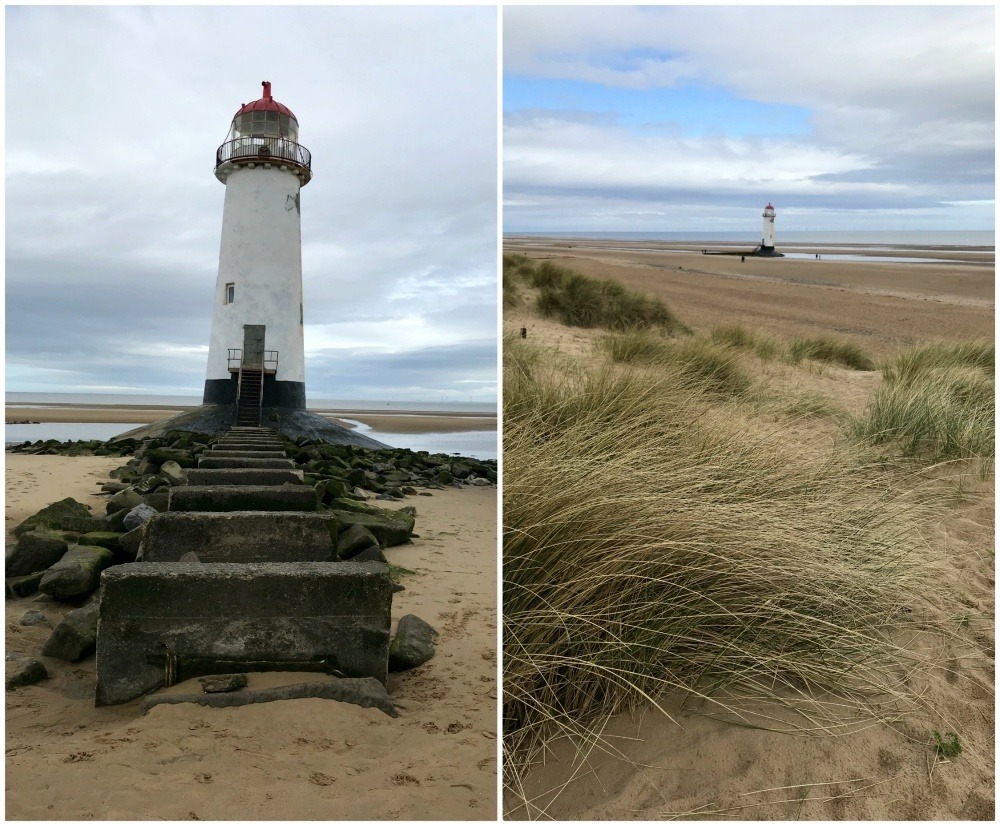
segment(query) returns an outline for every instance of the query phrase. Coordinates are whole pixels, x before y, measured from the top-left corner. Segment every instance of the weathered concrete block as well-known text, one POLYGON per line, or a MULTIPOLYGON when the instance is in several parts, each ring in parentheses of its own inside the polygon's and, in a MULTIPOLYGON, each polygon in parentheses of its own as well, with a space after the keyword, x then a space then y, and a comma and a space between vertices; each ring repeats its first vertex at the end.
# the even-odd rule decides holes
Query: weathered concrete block
POLYGON ((317 506, 316 495, 312 488, 303 485, 273 486, 194 486, 171 488, 169 496, 169 511, 315 511, 317 506))
POLYGON ((140 561, 155 562, 178 562, 184 554, 192 552, 204 563, 235 562, 268 562, 333 561, 336 557, 331 521, 317 514, 293 512, 169 512, 155 517, 148 522, 139 557, 140 561))
POLYGON ((103 574, 97 653, 97 706, 125 703, 164 684, 168 673, 176 680, 235 670, 324 671, 354 677, 374 677, 384 684, 387 676, 391 586, 387 567, 376 563, 333 562, 184 564, 143 562, 112 568, 103 574))
POLYGON ((287 454, 282 450, 272 450, 264 449, 217 446, 204 452, 201 456, 214 458, 219 457, 232 456, 250 458, 287 458, 287 454))
POLYGON ((299 470, 281 469, 234 468, 220 469, 199 469, 188 470, 188 484, 192 486, 209 485, 251 485, 264 486, 303 483, 303 472, 299 470))
POLYGON ((331 505, 332 512, 330 516, 346 526, 361 525, 369 530, 376 538, 380 546, 384 548, 402 544, 408 541, 413 531, 415 520, 413 516, 399 511, 368 506, 363 509, 346 508, 344 500, 338 500, 331 505))
POLYGON ((255 468, 260 469, 284 469, 295 470, 295 463, 290 459, 260 459, 233 457, 213 457, 204 455, 199 459, 198 468, 203 469, 255 468))

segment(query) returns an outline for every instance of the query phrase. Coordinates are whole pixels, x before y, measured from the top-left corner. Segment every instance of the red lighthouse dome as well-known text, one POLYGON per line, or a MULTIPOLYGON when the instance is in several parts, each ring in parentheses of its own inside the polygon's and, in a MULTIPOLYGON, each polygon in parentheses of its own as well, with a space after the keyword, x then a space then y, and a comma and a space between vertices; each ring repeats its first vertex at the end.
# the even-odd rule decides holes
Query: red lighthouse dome
POLYGON ((271 82, 263 81, 263 97, 250 103, 243 104, 234 115, 226 142, 218 149, 216 157, 216 176, 222 182, 235 166, 277 165, 296 174, 304 186, 311 178, 311 154, 298 143, 299 126, 295 115, 288 107, 274 99, 271 94, 271 82))

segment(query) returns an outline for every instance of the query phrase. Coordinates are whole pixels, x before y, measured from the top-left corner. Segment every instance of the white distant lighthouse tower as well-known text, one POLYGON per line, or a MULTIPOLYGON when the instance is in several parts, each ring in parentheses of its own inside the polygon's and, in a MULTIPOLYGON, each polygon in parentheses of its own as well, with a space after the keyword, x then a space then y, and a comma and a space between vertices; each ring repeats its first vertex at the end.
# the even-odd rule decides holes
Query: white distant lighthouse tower
POLYGON ((775 212, 774 208, 769 202, 764 209, 763 214, 763 230, 760 253, 766 255, 774 254, 775 243, 774 238, 775 212))
POLYGON ((234 116, 227 140, 217 149, 215 175, 226 186, 220 254, 203 403, 208 404, 238 404, 240 424, 264 406, 305 410, 305 397, 300 214, 300 189, 311 180, 311 153, 298 143, 299 125, 292 111, 271 96, 271 82, 263 82, 263 97, 241 107, 234 116))

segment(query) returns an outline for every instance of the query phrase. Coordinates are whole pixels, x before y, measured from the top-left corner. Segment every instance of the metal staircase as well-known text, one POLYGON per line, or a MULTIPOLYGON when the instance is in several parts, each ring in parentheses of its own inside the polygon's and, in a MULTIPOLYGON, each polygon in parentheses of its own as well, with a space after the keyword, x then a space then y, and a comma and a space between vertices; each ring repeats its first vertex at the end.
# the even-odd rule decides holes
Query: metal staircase
POLYGON ((235 426, 241 426, 260 427, 261 419, 263 388, 263 369, 241 365, 238 379, 237 400, 237 409, 235 421, 235 426))

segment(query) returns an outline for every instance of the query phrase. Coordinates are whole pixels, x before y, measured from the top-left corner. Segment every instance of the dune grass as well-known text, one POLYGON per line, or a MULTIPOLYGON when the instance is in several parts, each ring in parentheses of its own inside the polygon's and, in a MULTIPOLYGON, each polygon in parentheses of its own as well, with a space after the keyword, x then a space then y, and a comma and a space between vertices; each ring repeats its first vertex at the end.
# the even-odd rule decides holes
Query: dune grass
POLYGON ((616 363, 657 365, 665 369, 672 368, 705 390, 728 396, 737 396, 747 391, 756 382, 740 355, 705 338, 693 337, 676 340, 668 338, 655 330, 640 329, 621 333, 611 332, 599 339, 596 346, 616 363))
POLYGON ((587 365, 533 349, 526 341, 506 339, 504 378, 504 722, 505 784, 518 796, 522 772, 547 740, 560 734, 588 741, 599 719, 671 693, 725 705, 744 695, 819 707, 818 692, 836 692, 836 715, 870 714, 869 697, 905 697, 901 679, 908 664, 891 639, 902 613, 928 584, 908 556, 915 542, 910 503, 845 456, 816 459, 783 453, 780 444, 764 442, 752 422, 718 406, 696 377, 672 366, 587 365))
POLYGON ((983 474, 991 470, 995 457, 995 385, 994 370, 995 350, 992 342, 973 341, 959 344, 947 343, 923 345, 902 351, 881 366, 883 383, 863 413, 851 423, 850 434, 857 439, 876 445, 893 446, 904 456, 934 462, 961 459, 980 459, 983 474))
POLYGON ((735 324, 719 325, 712 329, 709 335, 710 339, 716 344, 752 352, 760 358, 768 361, 783 356, 786 352, 785 348, 775 336, 748 330, 741 325, 735 324))
POLYGON ((586 328, 603 328, 622 331, 637 328, 657 328, 674 335, 690 331, 663 302, 640 292, 627 289, 614 280, 591 278, 546 261, 537 262, 524 256, 504 255, 505 290, 508 274, 513 285, 517 278, 538 291, 535 308, 543 316, 555 318, 565 325, 586 328))
POLYGON ((805 358, 837 364, 856 370, 869 371, 875 369, 875 363, 859 346, 851 342, 828 335, 811 337, 800 337, 793 340, 789 346, 790 361, 797 362, 805 358))

